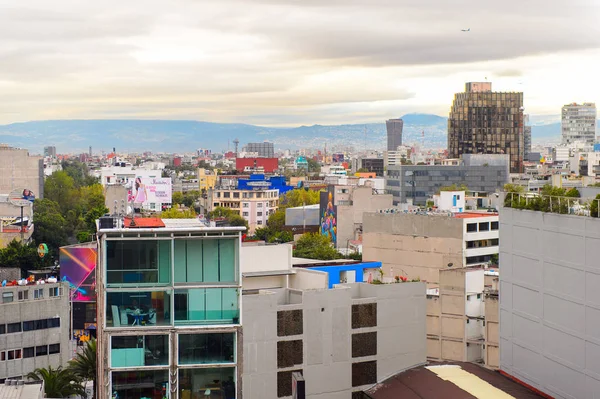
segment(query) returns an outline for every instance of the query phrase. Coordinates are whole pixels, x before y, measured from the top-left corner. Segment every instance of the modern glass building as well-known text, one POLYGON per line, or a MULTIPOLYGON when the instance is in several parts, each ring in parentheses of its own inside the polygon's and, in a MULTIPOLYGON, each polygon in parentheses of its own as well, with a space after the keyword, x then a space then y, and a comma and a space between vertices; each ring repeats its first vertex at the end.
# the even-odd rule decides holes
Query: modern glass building
POLYGON ((136 219, 133 227, 130 220, 102 218, 98 232, 99 250, 97 273, 98 313, 98 341, 100 360, 98 366, 98 398, 179 398, 184 399, 203 398, 233 399, 240 396, 237 382, 241 372, 238 366, 238 355, 241 351, 240 307, 241 279, 239 260, 241 233, 245 228, 235 227, 209 228, 194 220, 136 219))

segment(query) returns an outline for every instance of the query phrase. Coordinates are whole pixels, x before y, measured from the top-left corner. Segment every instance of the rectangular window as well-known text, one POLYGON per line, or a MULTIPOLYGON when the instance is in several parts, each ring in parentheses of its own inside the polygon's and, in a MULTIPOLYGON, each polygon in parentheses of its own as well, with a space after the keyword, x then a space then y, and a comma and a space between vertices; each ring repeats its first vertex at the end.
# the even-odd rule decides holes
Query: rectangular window
POLYGON ((61 295, 60 288, 61 287, 50 287, 49 290, 49 296, 52 297, 57 297, 61 295))
POLYGON ((261 216, 264 214, 261 212, 257 212, 257 216, 261 216))
POLYGON ((14 333, 21 332, 21 323, 9 323, 11 324, 7 324, 7 333, 14 333))
POLYGON ((169 357, 169 339, 168 335, 146 335, 144 336, 113 336, 111 339, 111 367, 134 367, 168 365, 169 357))
POLYGON ((35 322, 33 321, 24 321, 23 324, 23 331, 31 331, 35 330, 35 322))
POLYGON ((475 223, 471 223, 467 224, 467 232, 477 232, 477 224, 475 223))
POLYGON ((248 208, 249 207, 249 203, 243 203, 243 208, 248 208))
POLYGON ((21 349, 14 349, 16 350, 11 350, 7 351, 7 360, 13 360, 20 359, 22 358, 22 354, 21 349))
POLYGON ((35 349, 35 355, 38 356, 43 356, 48 354, 48 349, 47 345, 43 345, 41 346, 36 346, 35 349))
POLYGON ((48 320, 46 319, 43 319, 39 320, 35 320, 34 322, 34 326, 35 330, 40 330, 49 328, 48 327, 48 320))
POLYGON ((179 355, 178 353, 179 364, 205 364, 228 363, 235 363, 235 354, 236 342, 234 333, 214 333, 210 334, 180 334, 178 338, 179 340, 179 355))
POLYGON ((150 240, 148 241, 106 241, 106 250, 107 286, 115 286, 149 284, 153 285, 160 284, 167 284, 170 282, 171 240, 150 240))
POLYGON ((35 347, 28 347, 23 349, 23 358, 31 358, 35 356, 35 347))
POLYGON ((258 220, 257 223, 257 225, 262 225, 262 221, 260 220, 258 220))
POLYGON ((55 328, 60 327, 60 318, 58 317, 54 317, 56 318, 51 318, 47 320, 48 322, 48 328, 55 328))
POLYGON ((3 334, 7 333, 6 332, 6 325, 4 324, 0 324, 0 335, 3 334))
POLYGON ((240 198, 240 196, 239 192, 234 192, 233 194, 233 198, 240 198))
POLYGON ((23 290, 25 291, 19 291, 18 294, 18 299, 19 301, 23 300, 27 300, 28 298, 28 290, 23 290))
POLYGON ((277 396, 278 398, 290 396, 292 395, 292 372, 298 372, 302 373, 302 369, 297 369, 299 370, 281 371, 277 373, 277 396))
POLYGON ((291 367, 295 365, 301 365, 303 362, 303 342, 300 338, 300 340, 286 341, 281 341, 277 342, 277 368, 286 368, 291 367))
POLYGON ((107 318, 106 327, 141 327, 159 325, 171 325, 170 308, 170 304, 171 296, 169 291, 144 291, 140 292, 108 292, 106 312, 107 318))
POLYGON ((377 327, 377 303, 371 303, 369 304, 362 304, 352 305, 352 328, 354 329, 358 328, 373 327, 377 327))
POLYGON ((5 351, 1 351, 0 354, 0 361, 6 361, 6 353, 5 351))
POLYGON ((235 256, 237 251, 236 240, 232 239, 222 239, 192 240, 183 239, 175 241, 175 282, 223 282, 234 283, 237 281, 236 274, 235 256))
POLYGON ((491 239, 490 242, 491 246, 498 246, 499 244, 499 239, 491 239))
POLYGON ((175 310, 175 325, 234 324, 239 323, 239 300, 238 293, 236 288, 200 288, 196 289, 176 289, 174 302, 175 310))
POLYGON ((192 394, 199 391, 205 396, 206 392, 210 390, 210 398, 217 397, 221 398, 236 399, 236 375, 234 367, 219 368, 179 369, 179 398, 194 398, 196 397, 204 399, 201 394, 197 396, 192 394), (212 392, 217 394, 213 396, 212 392))
POLYGON ((298 335, 303 334, 303 310, 290 310, 286 311, 277 311, 277 336, 281 337, 284 336, 298 335))
POLYGON ((352 387, 354 387, 371 384, 375 384, 377 381, 377 361, 370 361, 366 362, 354 363, 352 365, 352 387))
POLYGON ((498 230, 499 228, 499 222, 495 221, 494 221, 492 222, 491 223, 491 230, 498 230))
MULTIPOLYGON (((164 392, 170 393, 169 372, 166 368, 165 370, 131 371, 112 371, 112 392, 117 394, 110 397, 127 398, 151 398, 162 397, 164 392)), ((188 396, 178 396, 181 398, 200 398, 205 399, 201 396, 196 394, 192 395, 190 389, 188 396)), ((207 385, 197 385, 198 389, 203 388, 207 385)), ((200 393, 204 394, 205 390, 200 393)), ((188 382, 191 384, 191 380, 188 382)))
POLYGON ((482 222, 484 223, 479 223, 479 231, 489 231, 490 226, 488 222, 482 222))
POLYGON ((2 293, 2 302, 5 303, 10 303, 14 301, 14 293, 12 292, 6 292, 2 293))
POLYGON ((262 208, 263 207, 263 203, 258 203, 257 206, 258 208, 262 208))
POLYGON ((362 333, 352 334, 352 358, 368 356, 373 356, 377 355, 377 332, 371 332, 367 333, 362 333))
POLYGON ((241 214, 245 217, 248 217, 249 215, 249 213, 247 212, 243 212, 243 214, 241 214))

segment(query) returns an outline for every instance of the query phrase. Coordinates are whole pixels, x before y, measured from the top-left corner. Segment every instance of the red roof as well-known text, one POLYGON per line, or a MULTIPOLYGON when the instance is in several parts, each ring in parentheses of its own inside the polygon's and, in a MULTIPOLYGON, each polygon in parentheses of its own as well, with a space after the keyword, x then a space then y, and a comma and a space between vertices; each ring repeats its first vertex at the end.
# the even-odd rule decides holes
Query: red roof
POLYGON ((474 213, 465 212, 461 213, 456 213, 453 217, 463 219, 470 218, 487 217, 494 216, 498 216, 498 213, 494 212, 482 213, 474 213))
POLYGON ((160 218, 139 218, 136 217, 134 226, 130 223, 132 222, 131 218, 125 218, 124 221, 125 228, 161 228, 166 226, 160 218))

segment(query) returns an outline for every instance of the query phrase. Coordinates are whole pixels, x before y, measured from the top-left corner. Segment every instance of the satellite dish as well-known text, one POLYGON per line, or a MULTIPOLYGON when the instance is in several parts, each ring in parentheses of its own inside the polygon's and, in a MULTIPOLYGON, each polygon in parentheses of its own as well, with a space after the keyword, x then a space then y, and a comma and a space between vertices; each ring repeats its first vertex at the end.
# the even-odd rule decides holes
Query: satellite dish
POLYGON ((18 207, 22 207, 31 206, 31 205, 35 199, 35 195, 31 190, 27 189, 15 189, 9 194, 8 201, 13 205, 18 207))

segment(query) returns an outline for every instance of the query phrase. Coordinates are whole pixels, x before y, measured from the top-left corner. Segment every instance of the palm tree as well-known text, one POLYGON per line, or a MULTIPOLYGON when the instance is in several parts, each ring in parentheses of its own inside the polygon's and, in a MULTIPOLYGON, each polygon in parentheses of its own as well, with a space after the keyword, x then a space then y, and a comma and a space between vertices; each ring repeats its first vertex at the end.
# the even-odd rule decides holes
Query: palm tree
POLYGON ((96 358, 96 351, 97 349, 96 340, 92 338, 91 340, 86 343, 82 353, 78 353, 74 359, 69 362, 69 370, 82 380, 93 382, 93 389, 92 398, 94 398, 96 393, 96 373, 97 367, 96 358))
POLYGON ((62 367, 54 368, 50 366, 47 368, 38 368, 27 375, 28 378, 35 381, 44 381, 44 392, 46 397, 55 398, 65 398, 74 395, 79 395, 85 398, 85 390, 77 376, 70 369, 63 369, 62 367))

